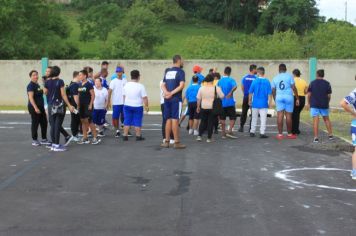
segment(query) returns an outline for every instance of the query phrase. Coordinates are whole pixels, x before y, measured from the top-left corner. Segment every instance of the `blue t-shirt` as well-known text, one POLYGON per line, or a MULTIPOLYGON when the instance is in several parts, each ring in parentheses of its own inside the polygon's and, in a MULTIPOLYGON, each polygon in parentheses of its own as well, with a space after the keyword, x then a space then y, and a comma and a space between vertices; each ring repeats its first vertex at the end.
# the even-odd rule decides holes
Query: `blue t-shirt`
POLYGON ((61 88, 64 87, 64 81, 60 79, 48 79, 45 83, 45 87, 48 91, 47 96, 48 105, 52 105, 54 101, 62 102, 61 88))
POLYGON ((272 94, 272 90, 271 85, 268 79, 264 78, 256 78, 252 83, 250 87, 249 92, 251 94, 253 94, 252 99, 252 108, 262 109, 264 108, 268 108, 268 104, 269 96, 270 95, 272 94))
MULTIPOLYGON (((185 82, 185 73, 181 68, 175 67, 170 68, 166 69, 163 81, 163 83, 165 83, 167 90, 170 92, 176 89, 180 84, 180 82, 185 82)), ((172 98, 175 98, 180 100, 181 102, 182 98, 182 91, 178 92, 179 93, 174 94, 172 98)))
POLYGON ((201 73, 197 73, 196 75, 198 78, 198 84, 201 85, 201 84, 204 80, 205 78, 201 73))
MULTIPOLYGON (((217 85, 220 87, 225 96, 229 93, 230 93, 233 88, 237 86, 237 82, 231 77, 227 76, 223 76, 219 81, 217 85)), ((235 106, 235 101, 233 96, 229 98, 224 97, 222 100, 222 103, 223 107, 230 107, 235 106)))
POLYGON ((193 84, 189 86, 186 91, 186 95, 185 96, 189 104, 190 103, 197 102, 197 95, 200 88, 200 85, 198 84, 193 84))
POLYGON ((248 97, 249 93, 249 90, 252 83, 257 77, 256 75, 247 74, 247 75, 243 77, 241 83, 244 88, 244 97, 248 97))
POLYGON ((310 83, 308 90, 308 94, 309 92, 311 93, 310 102, 310 107, 313 108, 324 109, 328 109, 329 107, 329 100, 328 95, 332 93, 332 91, 331 86, 329 82, 323 79, 316 79, 310 83))
POLYGON ((353 107, 356 112, 356 89, 354 89, 349 95, 345 97, 345 101, 349 104, 353 106, 353 107))
POLYGON ((281 73, 275 77, 271 83, 272 88, 275 88, 276 90, 276 96, 285 96, 283 95, 289 96, 293 96, 293 93, 292 86, 295 84, 294 79, 292 75, 288 73, 281 73))

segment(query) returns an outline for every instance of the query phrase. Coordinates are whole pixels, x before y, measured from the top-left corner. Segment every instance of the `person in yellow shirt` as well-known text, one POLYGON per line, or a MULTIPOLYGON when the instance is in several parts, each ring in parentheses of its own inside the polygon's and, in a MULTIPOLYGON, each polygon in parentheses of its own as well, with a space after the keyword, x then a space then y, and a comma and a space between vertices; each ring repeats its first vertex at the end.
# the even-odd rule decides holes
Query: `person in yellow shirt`
POLYGON ((300 77, 301 73, 299 69, 295 69, 293 72, 294 77, 295 85, 297 89, 300 102, 299 106, 296 106, 296 99, 294 99, 294 108, 292 116, 292 134, 298 135, 301 133, 299 129, 300 121, 300 114, 303 109, 305 105, 307 91, 308 89, 308 85, 306 81, 300 77))

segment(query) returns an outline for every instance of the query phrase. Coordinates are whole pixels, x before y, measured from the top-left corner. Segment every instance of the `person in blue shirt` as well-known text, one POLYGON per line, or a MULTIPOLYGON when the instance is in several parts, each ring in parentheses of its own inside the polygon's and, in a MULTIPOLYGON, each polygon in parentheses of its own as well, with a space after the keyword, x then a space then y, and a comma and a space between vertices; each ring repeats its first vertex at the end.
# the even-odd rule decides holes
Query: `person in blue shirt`
POLYGON ((352 157, 352 167, 351 176, 353 180, 356 180, 356 89, 354 89, 351 93, 342 100, 340 104, 343 109, 347 112, 350 113, 353 118, 351 125, 351 131, 352 143, 354 147, 354 151, 352 157))
POLYGON ((252 119, 250 133, 250 137, 255 137, 255 133, 257 124, 258 116, 260 116, 260 120, 261 124, 260 129, 260 138, 267 138, 269 137, 265 134, 267 118, 268 109, 270 105, 272 92, 271 86, 269 80, 265 78, 265 70, 263 67, 259 67, 257 70, 258 77, 252 83, 249 90, 249 104, 252 108, 252 119))
MULTIPOLYGON (((193 68, 193 72, 195 76, 196 75, 198 78, 198 84, 201 85, 205 78, 204 75, 201 74, 203 70, 203 68, 201 66, 197 65, 196 64, 193 68)), ((193 81, 193 79, 191 82, 192 85, 193 81)))
POLYGON ((299 98, 297 90, 295 86, 293 75, 287 73, 287 68, 285 64, 279 64, 279 74, 275 77, 271 83, 273 97, 275 101, 276 105, 277 113, 277 118, 278 134, 276 138, 280 140, 284 139, 283 132, 283 128, 284 116, 286 117, 287 133, 288 131, 287 139, 296 139, 296 135, 292 135, 292 115, 294 107, 294 94, 296 101, 296 106, 299 106, 299 98))
MULTIPOLYGON (((242 79, 241 83, 241 87, 243 94, 243 98, 242 111, 240 119, 240 127, 238 131, 243 133, 245 122, 246 124, 248 110, 250 109, 249 102, 249 90, 252 83, 256 78, 257 71, 257 67, 255 64, 251 64, 249 68, 249 74, 245 75, 242 79)), ((251 126, 251 120, 250 122, 250 128, 251 126)))
POLYGON ((200 87, 199 82, 199 78, 196 74, 192 78, 192 83, 187 89, 185 95, 185 99, 183 100, 186 100, 188 104, 189 124, 189 134, 193 136, 193 134, 197 136, 199 134, 198 129, 199 119, 199 113, 197 113, 197 95, 200 87))
POLYGON ((174 147, 176 149, 184 149, 186 146, 180 143, 179 132, 179 124, 180 108, 182 100, 182 92, 184 88, 185 82, 185 73, 183 69, 182 69, 184 64, 181 56, 176 54, 173 58, 173 67, 166 69, 162 85, 161 87, 163 91, 164 95, 164 109, 166 121, 166 132, 165 143, 161 144, 161 147, 165 148, 169 148, 170 138, 171 131, 172 132, 175 140, 174 147))
POLYGON ((230 66, 226 67, 224 71, 224 75, 219 81, 217 85, 220 87, 224 94, 224 98, 222 100, 222 104, 224 112, 220 117, 221 124, 222 128, 222 137, 223 139, 227 137, 234 139, 238 138, 237 137, 233 135, 232 131, 235 124, 237 115, 236 114, 236 110, 234 97, 233 93, 237 88, 237 84, 235 80, 231 77, 230 77, 232 70, 230 66), (230 123, 229 131, 227 133, 226 130, 226 118, 229 117, 230 123))

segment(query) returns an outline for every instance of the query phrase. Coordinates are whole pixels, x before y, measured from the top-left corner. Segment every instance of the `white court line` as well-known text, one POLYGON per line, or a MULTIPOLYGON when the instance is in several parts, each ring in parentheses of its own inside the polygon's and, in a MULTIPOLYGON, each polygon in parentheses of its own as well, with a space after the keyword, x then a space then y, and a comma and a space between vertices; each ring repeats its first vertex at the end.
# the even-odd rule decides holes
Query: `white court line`
POLYGON ((0 126, 0 129, 14 129, 14 127, 10 127, 0 126))
POLYGON ((341 191, 356 192, 356 189, 344 188, 337 187, 324 185, 312 184, 306 183, 301 181, 297 181, 292 179, 292 176, 289 176, 288 173, 299 171, 309 170, 313 170, 332 171, 339 171, 346 172, 350 173, 350 170, 349 170, 334 168, 316 167, 318 168, 300 168, 290 169, 279 171, 275 173, 275 177, 284 181, 292 183, 298 185, 302 185, 310 187, 315 187, 319 188, 337 190, 341 191))

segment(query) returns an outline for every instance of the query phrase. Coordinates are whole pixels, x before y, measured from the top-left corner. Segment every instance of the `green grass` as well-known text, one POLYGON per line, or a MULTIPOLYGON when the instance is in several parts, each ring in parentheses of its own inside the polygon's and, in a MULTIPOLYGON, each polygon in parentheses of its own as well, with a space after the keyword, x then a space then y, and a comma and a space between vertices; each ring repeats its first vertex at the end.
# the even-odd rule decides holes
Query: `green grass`
POLYGON ((0 111, 9 110, 14 111, 27 110, 27 106, 14 106, 0 105, 0 111))

